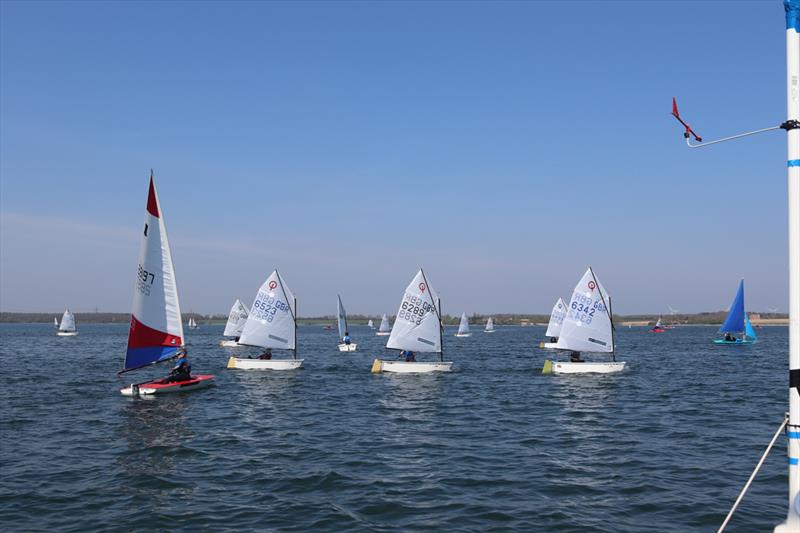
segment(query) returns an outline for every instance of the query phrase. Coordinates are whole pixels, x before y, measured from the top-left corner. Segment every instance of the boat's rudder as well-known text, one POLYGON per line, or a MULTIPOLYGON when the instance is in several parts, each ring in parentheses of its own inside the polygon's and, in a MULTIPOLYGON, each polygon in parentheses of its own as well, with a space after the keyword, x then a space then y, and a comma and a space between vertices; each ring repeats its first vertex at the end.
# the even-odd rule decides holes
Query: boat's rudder
POLYGON ((371 371, 373 373, 381 373, 382 369, 382 361, 379 359, 375 359, 372 366, 371 371))
POLYGON ((545 360, 544 365, 542 370, 542 374, 549 374, 553 373, 553 364, 551 360, 545 360))

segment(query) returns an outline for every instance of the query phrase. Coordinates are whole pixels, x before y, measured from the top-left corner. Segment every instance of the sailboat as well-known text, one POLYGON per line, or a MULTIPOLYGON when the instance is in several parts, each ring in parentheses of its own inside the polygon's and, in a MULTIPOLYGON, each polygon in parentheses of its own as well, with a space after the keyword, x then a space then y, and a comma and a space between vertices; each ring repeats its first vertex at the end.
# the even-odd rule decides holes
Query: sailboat
POLYGON ((659 317, 654 327, 649 330, 652 333, 662 333, 666 331, 662 323, 662 317, 659 317))
POLYGON ((717 332, 725 336, 721 339, 714 339, 714 344, 739 345, 754 344, 757 340, 755 331, 750 323, 749 316, 745 313, 744 298, 744 279, 741 279, 739 285, 737 292, 732 303, 725 321, 717 332))
POLYGON ((469 337, 472 335, 469 329, 469 325, 467 317, 465 312, 463 312, 460 321, 458 330, 454 336, 457 337, 469 337))
POLYGON ((386 347, 392 349, 417 353, 438 353, 440 362, 432 362, 388 360, 374 359, 372 373, 388 372, 403 373, 424 373, 440 371, 450 371, 453 363, 443 361, 442 342, 443 331, 441 320, 441 310, 440 301, 437 294, 428 282, 421 268, 406 289, 386 347))
POLYGON ((555 349, 562 327, 562 325, 567 313, 567 306, 561 297, 559 297, 552 309, 547 329, 544 336, 549 340, 540 342, 539 347, 546 349, 555 349))
POLYGON ((234 337, 234 339, 227 339, 220 342, 221 347, 235 347, 239 346, 238 341, 240 337, 248 316, 247 307, 237 298, 230 310, 223 335, 227 337, 234 337))
POLYGON ((188 321, 188 325, 189 329, 198 329, 199 326, 198 325, 193 317, 190 317, 188 321))
POLYGON ((390 335, 391 330, 388 319, 386 314, 384 313, 381 320, 378 331, 376 333, 377 336, 386 336, 390 335))
POLYGON ((259 359, 230 357, 226 368, 249 370, 287 370, 299 368, 304 360, 297 358, 296 334, 297 330, 296 314, 297 304, 296 299, 276 269, 275 269, 259 289, 251 308, 239 340, 239 344, 264 348, 266 352, 259 359), (271 349, 292 350, 292 359, 271 359, 271 349))
POLYGON ((592 373, 609 373, 623 371, 625 363, 615 361, 614 330, 610 298, 590 267, 575 287, 561 329, 555 349, 570 351, 570 362, 551 361, 546 359, 542 372, 559 374, 592 373), (611 354, 612 362, 590 362, 580 360, 580 352, 595 352, 611 354))
POLYGON ((369 319, 367 325, 370 329, 374 329, 373 319, 369 319))
POLYGON ((59 328, 59 322, 57 317, 54 317, 54 328, 57 329, 59 328))
MULTIPOLYGON (((127 350, 123 369, 119 374, 169 360, 178 354, 183 348, 183 329, 175 275, 164 219, 151 171, 142 240, 140 246, 137 277, 135 286, 127 350)), ((195 375, 189 380, 165 383, 160 379, 128 386, 120 391, 125 396, 151 395, 190 391, 209 386, 213 381, 214 375, 195 375)))
POLYGON ((494 327, 494 322, 492 316, 487 319, 486 327, 485 325, 484 333, 493 333, 496 331, 494 327))
POLYGON ((68 309, 66 309, 62 317, 60 325, 58 327, 57 336, 75 336, 78 334, 76 328, 76 324, 74 316, 72 312, 68 309))
POLYGON ((351 342, 347 344, 344 340, 346 334, 349 338, 349 333, 347 323, 346 313, 339 295, 337 295, 337 319, 339 339, 338 348, 340 352, 354 352, 357 348, 357 344, 351 342))

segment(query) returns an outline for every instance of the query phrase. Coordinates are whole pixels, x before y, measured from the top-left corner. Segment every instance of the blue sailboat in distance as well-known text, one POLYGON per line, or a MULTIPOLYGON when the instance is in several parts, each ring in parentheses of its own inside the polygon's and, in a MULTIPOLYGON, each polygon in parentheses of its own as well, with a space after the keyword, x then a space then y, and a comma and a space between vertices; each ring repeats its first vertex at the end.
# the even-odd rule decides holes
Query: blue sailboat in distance
POLYGON ((717 333, 724 335, 722 339, 714 339, 714 344, 742 345, 755 343, 757 340, 756 334, 744 309, 744 282, 742 278, 740 281, 736 295, 731 305, 726 319, 717 333))

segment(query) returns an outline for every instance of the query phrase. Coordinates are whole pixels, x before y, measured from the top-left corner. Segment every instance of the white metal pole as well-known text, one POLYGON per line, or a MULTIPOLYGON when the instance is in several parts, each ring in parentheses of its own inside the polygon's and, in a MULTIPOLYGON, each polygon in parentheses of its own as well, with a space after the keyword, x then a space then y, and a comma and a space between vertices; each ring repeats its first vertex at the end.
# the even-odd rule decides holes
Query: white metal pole
POLYGON ((787 73, 787 114, 788 178, 789 294, 789 423, 788 428, 789 494, 788 509, 786 521, 775 528, 776 533, 800 532, 800 445, 800 130, 796 126, 800 116, 800 34, 800 0, 783 0, 786 13, 787 73))

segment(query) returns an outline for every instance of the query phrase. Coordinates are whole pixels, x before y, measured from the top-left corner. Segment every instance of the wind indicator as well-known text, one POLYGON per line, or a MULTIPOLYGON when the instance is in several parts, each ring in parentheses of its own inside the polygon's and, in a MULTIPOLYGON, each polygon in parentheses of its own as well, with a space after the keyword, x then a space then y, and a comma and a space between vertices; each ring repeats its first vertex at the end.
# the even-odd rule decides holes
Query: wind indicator
POLYGON ((786 22, 786 46, 787 70, 786 83, 787 105, 787 119, 781 124, 703 143, 701 139, 680 115, 674 97, 672 114, 685 129, 683 134, 689 148, 703 147, 769 131, 781 129, 787 131, 787 150, 789 271, 789 412, 776 432, 757 465, 718 531, 723 531, 759 470, 767 455, 785 427, 788 429, 789 496, 786 520, 774 528, 776 533, 800 532, 800 0, 783 0, 786 22), (698 144, 691 144, 692 136, 698 144))

